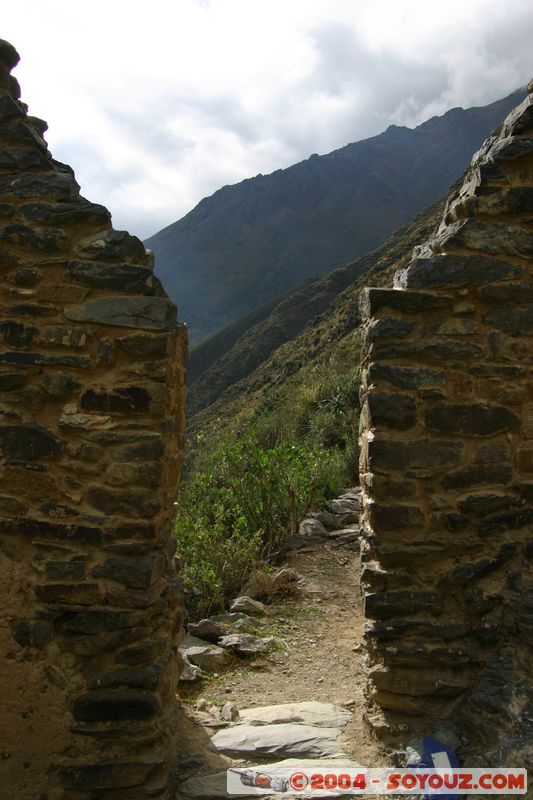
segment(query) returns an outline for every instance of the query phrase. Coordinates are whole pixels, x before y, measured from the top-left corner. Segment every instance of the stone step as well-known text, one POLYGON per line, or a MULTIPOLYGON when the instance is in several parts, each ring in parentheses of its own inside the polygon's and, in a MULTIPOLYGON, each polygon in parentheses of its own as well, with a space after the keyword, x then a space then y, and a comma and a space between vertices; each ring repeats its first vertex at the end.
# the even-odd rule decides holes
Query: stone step
POLYGON ((341 732, 340 728, 324 727, 295 723, 256 725, 242 723, 218 731, 212 738, 208 748, 214 751, 235 757, 258 759, 272 759, 286 757, 323 758, 342 754, 338 742, 341 732))

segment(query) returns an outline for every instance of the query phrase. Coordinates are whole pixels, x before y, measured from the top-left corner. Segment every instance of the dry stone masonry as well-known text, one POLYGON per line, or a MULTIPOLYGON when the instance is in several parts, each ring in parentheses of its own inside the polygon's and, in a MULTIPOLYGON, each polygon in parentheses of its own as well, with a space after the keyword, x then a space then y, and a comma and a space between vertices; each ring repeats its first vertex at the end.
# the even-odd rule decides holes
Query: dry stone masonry
POLYGON ((12 45, 0 41, 0 474, 0 561, 2 692, 0 775, 3 797, 31 800, 167 798, 172 761, 177 666, 176 651, 182 612, 170 527, 172 505, 180 471, 186 349, 185 329, 174 321, 176 311, 152 273, 152 257, 137 238, 112 228, 108 210, 81 197, 72 169, 52 159, 43 137, 47 124, 28 115, 16 79, 9 74, 19 59, 12 45))
POLYGON ((476 154, 461 188, 450 197, 442 224, 431 241, 416 249, 409 266, 396 275, 394 289, 366 289, 363 302, 366 321, 362 387, 361 458, 362 505, 365 542, 362 555, 371 697, 393 721, 399 714, 422 719, 422 730, 433 718, 454 720, 463 736, 485 742, 486 762, 523 764, 519 757, 531 732, 531 715, 526 703, 529 666, 528 646, 533 632, 532 576, 527 564, 532 555, 533 493, 533 93, 527 96, 476 154))

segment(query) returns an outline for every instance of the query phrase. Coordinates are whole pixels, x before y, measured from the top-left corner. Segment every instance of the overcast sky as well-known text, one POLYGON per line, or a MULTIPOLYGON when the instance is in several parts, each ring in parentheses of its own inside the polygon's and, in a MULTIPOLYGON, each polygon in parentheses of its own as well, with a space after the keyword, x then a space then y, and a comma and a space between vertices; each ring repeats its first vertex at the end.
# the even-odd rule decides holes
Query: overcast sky
POLYGON ((295 163, 316 152, 321 154, 382 131, 391 124, 415 125, 454 106, 483 105, 505 95, 532 78, 533 4, 530 0, 167 0, 18 0, 3 7, 1 36, 16 45, 22 59, 15 71, 31 113, 49 121, 47 138, 54 157, 73 166, 85 196, 110 208, 115 227, 128 229, 143 238, 185 215, 202 198, 224 185, 295 163))

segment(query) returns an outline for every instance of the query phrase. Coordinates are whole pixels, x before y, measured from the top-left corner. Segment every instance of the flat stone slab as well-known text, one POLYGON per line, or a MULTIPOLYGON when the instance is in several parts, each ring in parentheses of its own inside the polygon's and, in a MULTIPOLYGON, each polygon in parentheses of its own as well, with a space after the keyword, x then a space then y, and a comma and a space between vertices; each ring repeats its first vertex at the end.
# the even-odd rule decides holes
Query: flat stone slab
POLYGON ((351 720, 353 715, 344 708, 333 704, 315 701, 305 701, 301 702, 281 704, 261 707, 256 707, 240 710, 240 717, 243 723, 259 726, 273 724, 284 724, 291 723, 333 728, 346 726, 351 720))
POLYGON ((210 749, 232 756, 273 758, 288 757, 296 757, 319 758, 333 756, 340 753, 338 739, 341 733, 340 728, 324 727, 294 723, 269 725, 238 724, 226 729, 218 731, 213 737, 209 745, 210 749))

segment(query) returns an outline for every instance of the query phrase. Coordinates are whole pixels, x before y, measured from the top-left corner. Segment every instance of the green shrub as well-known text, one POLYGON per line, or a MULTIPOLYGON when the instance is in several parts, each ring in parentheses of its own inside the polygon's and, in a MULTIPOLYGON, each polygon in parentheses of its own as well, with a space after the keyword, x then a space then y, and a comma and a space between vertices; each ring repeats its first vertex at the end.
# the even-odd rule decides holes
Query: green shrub
POLYGON ((178 551, 184 562, 183 577, 190 606, 199 614, 223 607, 225 599, 237 593, 260 559, 269 558, 281 548, 286 533, 297 529, 300 520, 311 507, 318 507, 337 490, 334 477, 338 469, 335 456, 323 448, 284 440, 272 446, 262 444, 254 431, 235 442, 227 441, 213 454, 203 456, 189 475, 178 497, 178 508, 175 525, 178 551))

